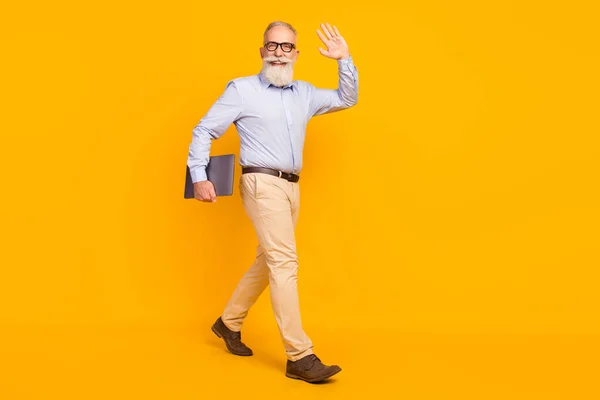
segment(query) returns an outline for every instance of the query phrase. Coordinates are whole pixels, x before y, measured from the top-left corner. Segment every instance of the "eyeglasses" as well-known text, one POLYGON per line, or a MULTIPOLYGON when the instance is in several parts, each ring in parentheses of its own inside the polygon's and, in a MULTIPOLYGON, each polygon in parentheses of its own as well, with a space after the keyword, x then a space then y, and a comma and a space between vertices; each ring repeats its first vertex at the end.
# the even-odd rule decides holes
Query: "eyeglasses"
POLYGON ((288 53, 293 49, 295 48, 295 44, 286 42, 282 43, 272 42, 268 42, 263 46, 269 51, 276 51, 279 46, 281 46, 282 51, 288 53))

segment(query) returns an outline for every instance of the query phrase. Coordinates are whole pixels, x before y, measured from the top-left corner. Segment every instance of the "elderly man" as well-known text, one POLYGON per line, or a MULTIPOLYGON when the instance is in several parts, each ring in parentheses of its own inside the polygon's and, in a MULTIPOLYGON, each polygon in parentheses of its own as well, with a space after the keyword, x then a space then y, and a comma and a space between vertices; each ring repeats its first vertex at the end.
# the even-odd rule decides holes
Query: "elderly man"
POLYGON ((323 381, 342 370, 338 365, 325 366, 313 351, 313 344, 302 328, 297 287, 298 262, 294 232, 299 213, 299 174, 302 168, 302 158, 306 127, 311 117, 346 109, 356 104, 358 95, 358 74, 350 55, 348 45, 335 26, 321 24, 317 34, 326 47, 317 49, 323 56, 337 60, 339 81, 337 90, 317 88, 306 82, 293 79, 293 68, 300 52, 296 45, 297 31, 288 23, 276 21, 266 27, 260 52, 263 64, 260 74, 234 79, 228 82, 223 93, 193 130, 188 159, 196 199, 203 202, 216 202, 214 186, 207 178, 205 170, 208 162, 211 141, 220 137, 233 122, 241 139, 240 162, 242 170, 239 186, 243 205, 256 231, 258 246, 254 263, 241 279, 223 312, 212 327, 213 332, 225 341, 226 346, 231 353, 242 356, 253 355, 252 351, 241 340, 241 326, 249 311, 266 287, 270 284, 271 303, 287 356, 286 376, 311 382, 323 381))

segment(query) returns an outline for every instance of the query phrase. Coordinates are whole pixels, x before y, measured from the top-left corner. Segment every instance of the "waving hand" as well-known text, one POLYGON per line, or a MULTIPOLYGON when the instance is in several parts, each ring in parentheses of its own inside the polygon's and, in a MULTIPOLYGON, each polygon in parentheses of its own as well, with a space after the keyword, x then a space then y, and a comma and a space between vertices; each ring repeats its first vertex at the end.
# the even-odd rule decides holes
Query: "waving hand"
POLYGON ((323 33, 317 29, 317 34, 326 47, 326 50, 320 47, 318 49, 321 54, 326 57, 339 60, 339 59, 348 58, 350 54, 348 46, 345 40, 341 35, 336 26, 331 27, 329 23, 324 24, 319 25, 323 31, 323 33))

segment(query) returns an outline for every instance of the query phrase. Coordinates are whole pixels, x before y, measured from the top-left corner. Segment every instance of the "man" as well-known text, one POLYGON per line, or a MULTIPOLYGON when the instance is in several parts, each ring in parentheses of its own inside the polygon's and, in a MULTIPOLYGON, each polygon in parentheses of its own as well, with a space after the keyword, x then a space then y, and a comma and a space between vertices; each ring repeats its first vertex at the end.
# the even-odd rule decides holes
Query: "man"
POLYGON ((356 104, 358 95, 358 75, 349 52, 348 46, 336 27, 325 23, 317 33, 327 49, 318 48, 323 56, 337 60, 338 65, 339 85, 337 90, 320 89, 304 81, 293 80, 293 67, 300 53, 296 46, 296 30, 288 23, 277 21, 268 25, 263 35, 264 45, 260 49, 263 66, 260 74, 234 79, 227 84, 224 92, 194 129, 188 160, 196 199, 205 202, 216 202, 214 186, 207 178, 205 170, 208 162, 211 140, 217 140, 233 122, 240 136, 240 163, 243 171, 239 184, 243 205, 254 226, 259 242, 254 263, 242 278, 222 314, 212 327, 213 332, 224 341, 230 352, 242 356, 251 356, 253 351, 241 341, 241 326, 249 310, 266 287, 270 285, 272 307, 287 355, 286 376, 311 382, 323 381, 342 370, 338 365, 325 366, 313 351, 313 344, 302 328, 297 287, 297 275, 298 263, 294 233, 299 211, 299 176, 302 166, 302 155, 306 126, 311 117, 348 108, 356 104))

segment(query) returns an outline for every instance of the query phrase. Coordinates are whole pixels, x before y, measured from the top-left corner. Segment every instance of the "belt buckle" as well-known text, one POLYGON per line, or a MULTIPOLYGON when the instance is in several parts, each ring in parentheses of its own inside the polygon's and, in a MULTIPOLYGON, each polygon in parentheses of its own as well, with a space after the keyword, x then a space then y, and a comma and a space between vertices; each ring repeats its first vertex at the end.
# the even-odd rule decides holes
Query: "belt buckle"
POLYGON ((282 171, 278 171, 278 175, 279 173, 278 177, 281 178, 282 176, 282 171))

